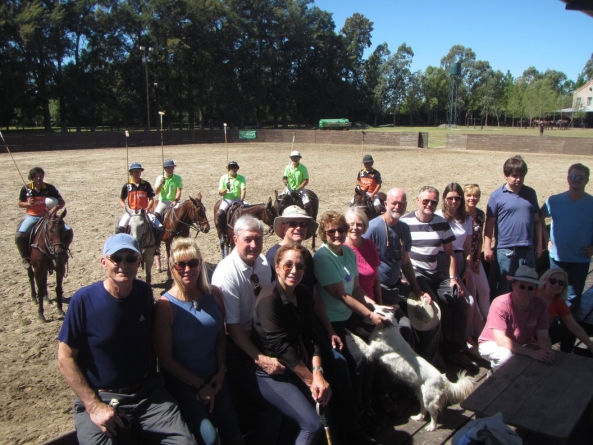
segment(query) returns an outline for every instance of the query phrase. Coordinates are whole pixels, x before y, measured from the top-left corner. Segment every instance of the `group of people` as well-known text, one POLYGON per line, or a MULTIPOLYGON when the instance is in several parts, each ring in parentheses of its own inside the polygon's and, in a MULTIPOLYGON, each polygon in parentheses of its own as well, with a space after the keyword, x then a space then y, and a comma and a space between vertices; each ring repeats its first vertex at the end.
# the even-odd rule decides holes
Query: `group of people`
MULTIPOLYGON (((407 192, 397 187, 387 191, 381 215, 370 222, 362 208, 352 207, 341 213, 327 210, 317 222, 303 209, 290 205, 273 223, 279 242, 263 254, 264 228, 260 220, 244 215, 234 225, 235 250, 218 264, 209 283, 205 261, 195 240, 175 238, 168 261, 175 284, 154 304, 151 287, 136 278, 141 251, 135 238, 120 232, 106 239, 101 260, 106 279, 78 290, 72 298, 59 337, 58 359, 60 370, 76 395, 74 415, 80 443, 107 443, 139 429, 146 439, 168 443, 240 444, 244 442, 236 411, 245 400, 252 408, 257 444, 276 444, 285 418, 291 419, 289 430, 297 444, 316 444, 324 429, 315 405, 326 410, 341 444, 376 443, 369 437, 377 413, 395 418, 401 414, 386 373, 358 349, 352 335, 364 337, 385 320, 373 310, 376 305, 393 306, 401 334, 420 355, 440 369, 445 361, 475 371, 478 356, 489 361, 494 371, 514 354, 524 354, 546 363, 555 360, 551 345, 560 341, 563 351, 572 348, 576 336, 593 351, 593 344, 571 314, 570 306, 578 306, 593 250, 593 197, 585 192, 590 170, 580 163, 568 168, 568 192, 550 197, 540 209, 535 191, 523 184, 528 165, 516 155, 504 163, 505 184, 491 194, 485 213, 477 207, 481 193, 478 184, 446 184, 442 194, 432 186, 421 187, 415 199, 415 210, 408 210, 407 192), (534 266, 549 238, 542 220, 552 218, 549 242, 551 268, 539 278, 534 266), (324 244, 312 255, 302 244, 316 233, 324 244), (482 262, 482 250, 494 278, 490 286, 482 262)), ((148 210, 156 193, 162 193, 157 213, 179 201, 183 184, 168 159, 155 189, 141 179, 142 166, 134 162, 130 167, 131 178, 121 191, 122 206, 148 210)), ((65 205, 56 188, 43 182, 43 170, 30 171, 31 184, 22 188, 19 204, 28 213, 17 234, 17 247, 32 218, 39 218, 48 205, 65 205)), ((218 187, 223 201, 245 200, 245 178, 237 174, 239 165, 232 160, 218 187)), ((381 177, 367 154, 357 181, 374 201, 381 186, 381 177)), ((308 172, 304 167, 295 183, 286 178, 290 191, 300 193, 308 183, 308 172)), ((292 152, 288 173, 299 170, 300 153, 292 152)))

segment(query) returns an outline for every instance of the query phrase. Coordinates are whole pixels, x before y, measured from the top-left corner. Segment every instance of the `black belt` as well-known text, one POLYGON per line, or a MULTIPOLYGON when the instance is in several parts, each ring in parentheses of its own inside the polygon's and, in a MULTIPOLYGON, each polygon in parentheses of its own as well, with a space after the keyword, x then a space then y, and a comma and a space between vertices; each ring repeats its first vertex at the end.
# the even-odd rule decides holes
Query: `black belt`
POLYGON ((505 249, 515 251, 527 251, 532 250, 532 247, 530 246, 513 246, 511 247, 502 247, 499 249, 505 249))
POLYGON ((101 392, 107 392, 111 393, 124 394, 128 395, 137 393, 143 385, 146 379, 144 376, 143 378, 139 384, 125 388, 107 389, 99 389, 96 391, 101 392))

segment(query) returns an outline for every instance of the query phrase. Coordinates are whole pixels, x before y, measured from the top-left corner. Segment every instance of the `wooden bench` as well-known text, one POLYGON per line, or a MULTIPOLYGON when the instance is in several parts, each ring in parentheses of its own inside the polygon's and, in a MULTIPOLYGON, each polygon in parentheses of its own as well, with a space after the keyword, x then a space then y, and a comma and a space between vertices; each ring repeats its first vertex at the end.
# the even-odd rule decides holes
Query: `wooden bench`
POLYGON ((540 434, 556 441, 563 442, 567 440, 593 398, 593 359, 581 356, 556 352, 555 364, 548 365, 521 355, 515 355, 494 373, 461 404, 462 408, 475 412, 477 417, 487 417, 501 411, 505 423, 533 433, 540 434))

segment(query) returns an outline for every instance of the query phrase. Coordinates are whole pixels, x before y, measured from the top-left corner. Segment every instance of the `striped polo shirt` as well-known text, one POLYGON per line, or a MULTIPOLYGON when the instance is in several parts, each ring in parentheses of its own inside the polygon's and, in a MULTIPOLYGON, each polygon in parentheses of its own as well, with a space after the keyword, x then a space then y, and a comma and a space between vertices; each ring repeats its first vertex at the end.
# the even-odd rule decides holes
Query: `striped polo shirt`
POLYGON ((434 214, 432 220, 426 223, 419 220, 416 215, 416 212, 411 212, 402 217, 400 220, 408 225, 411 233, 412 241, 412 245, 410 253, 410 260, 415 270, 430 272, 435 272, 437 269, 437 255, 442 245, 450 243, 456 239, 448 222, 441 216, 434 214))

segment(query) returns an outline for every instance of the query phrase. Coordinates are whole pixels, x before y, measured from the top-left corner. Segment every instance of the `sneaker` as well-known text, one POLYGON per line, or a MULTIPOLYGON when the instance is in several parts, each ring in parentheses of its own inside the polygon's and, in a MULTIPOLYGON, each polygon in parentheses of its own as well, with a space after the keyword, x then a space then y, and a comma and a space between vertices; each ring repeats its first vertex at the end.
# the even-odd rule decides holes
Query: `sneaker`
POLYGON ((460 367, 470 373, 478 373, 479 369, 478 365, 473 361, 468 358, 463 352, 459 351, 447 356, 447 360, 452 364, 460 367))
POLYGON ((402 416, 402 411, 397 405, 389 396, 385 395, 385 396, 380 398, 376 400, 375 404, 383 414, 394 419, 398 418, 402 416))

